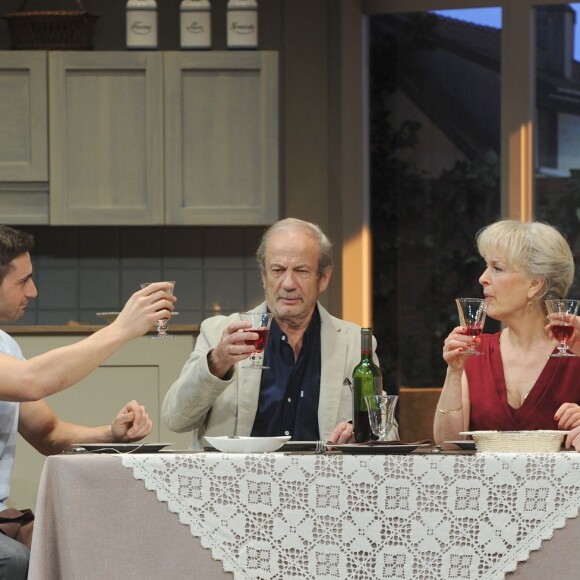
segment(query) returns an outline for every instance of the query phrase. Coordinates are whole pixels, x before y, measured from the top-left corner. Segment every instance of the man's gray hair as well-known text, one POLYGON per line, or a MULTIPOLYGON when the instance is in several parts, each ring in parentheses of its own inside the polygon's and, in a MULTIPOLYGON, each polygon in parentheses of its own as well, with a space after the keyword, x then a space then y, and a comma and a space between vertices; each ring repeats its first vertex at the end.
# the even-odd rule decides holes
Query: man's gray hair
POLYGON ((318 242, 320 248, 320 252, 318 264, 318 272, 321 277, 325 273, 326 269, 333 266, 332 253, 332 244, 328 238, 318 225, 302 220, 295 218, 286 218, 275 223, 267 229, 263 235, 259 246, 256 253, 257 260, 263 272, 265 269, 265 257, 267 245, 271 236, 281 232, 294 232, 301 231, 310 233, 318 242))

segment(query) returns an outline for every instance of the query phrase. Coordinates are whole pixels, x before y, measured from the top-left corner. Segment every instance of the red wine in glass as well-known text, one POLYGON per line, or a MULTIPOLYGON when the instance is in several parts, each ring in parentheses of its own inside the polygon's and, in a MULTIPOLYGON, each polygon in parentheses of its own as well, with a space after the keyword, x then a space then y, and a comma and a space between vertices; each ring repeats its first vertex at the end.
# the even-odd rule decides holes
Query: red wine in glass
POLYGON ((259 335, 257 340, 244 340, 246 345, 254 345, 255 349, 254 353, 250 356, 250 365, 241 365, 241 368, 258 369, 264 369, 269 368, 263 365, 263 352, 267 344, 272 316, 270 312, 261 312, 249 311, 251 312, 240 313, 240 318, 251 323, 251 327, 242 329, 245 332, 253 332, 259 335))
POLYGON ((550 357, 575 357, 576 355, 568 350, 568 341, 574 333, 574 329, 569 323, 571 315, 577 315, 580 303, 580 300, 564 299, 551 299, 545 301, 551 331, 554 337, 558 342, 556 353, 550 355, 550 357))
MULTIPOLYGON (((464 334, 475 339, 481 335, 485 322, 487 306, 484 299, 474 298, 456 298, 456 303, 458 310, 461 325, 466 329, 464 334)), ((474 343, 471 343, 463 354, 468 355, 482 355, 483 353, 477 350, 474 343)))
POLYGON ((551 324, 550 328, 553 335, 556 340, 560 343, 565 342, 566 344, 573 334, 574 330, 573 326, 567 325, 555 324, 551 324))
POLYGON ((472 327, 468 327, 465 333, 464 334, 472 337, 475 338, 481 335, 483 329, 479 326, 474 326, 472 327))
POLYGON ((245 345, 254 345, 255 349, 255 352, 259 353, 263 352, 268 340, 269 332, 269 328, 255 328, 250 330, 259 335, 257 340, 245 340, 245 345))

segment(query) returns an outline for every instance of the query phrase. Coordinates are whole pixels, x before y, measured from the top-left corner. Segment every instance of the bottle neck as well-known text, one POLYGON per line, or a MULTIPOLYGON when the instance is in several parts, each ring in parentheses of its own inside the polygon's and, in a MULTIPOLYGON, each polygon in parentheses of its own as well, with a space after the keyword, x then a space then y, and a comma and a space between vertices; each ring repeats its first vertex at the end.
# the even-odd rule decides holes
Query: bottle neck
POLYGON ((372 334, 370 329, 363 329, 361 332, 361 358, 367 358, 372 356, 372 334))

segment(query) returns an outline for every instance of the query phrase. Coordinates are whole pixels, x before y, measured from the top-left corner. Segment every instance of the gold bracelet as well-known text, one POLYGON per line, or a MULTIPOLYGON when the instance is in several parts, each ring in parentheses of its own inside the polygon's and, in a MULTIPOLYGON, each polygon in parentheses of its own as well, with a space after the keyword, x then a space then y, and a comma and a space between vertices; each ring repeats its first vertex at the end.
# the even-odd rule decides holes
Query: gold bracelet
POLYGON ((439 407, 437 407, 437 411, 443 414, 449 414, 456 413, 462 411, 462 407, 461 407, 457 409, 449 410, 444 410, 439 407))

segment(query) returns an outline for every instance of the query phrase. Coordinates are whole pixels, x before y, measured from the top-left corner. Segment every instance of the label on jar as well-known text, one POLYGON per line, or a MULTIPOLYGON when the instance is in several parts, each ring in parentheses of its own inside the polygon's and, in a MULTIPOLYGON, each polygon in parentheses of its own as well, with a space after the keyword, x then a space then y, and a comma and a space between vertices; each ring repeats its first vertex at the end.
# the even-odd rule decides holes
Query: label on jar
POLYGON ((228 48, 257 48, 258 42, 258 15, 256 10, 229 10, 227 16, 227 44, 228 48))
POLYGON ((157 35, 157 14, 155 10, 127 10, 126 35, 127 48, 156 48, 158 44, 157 35))
POLYGON ((209 48, 211 45, 211 21, 209 12, 188 12, 184 11, 181 15, 180 20, 180 39, 182 48, 209 48))

